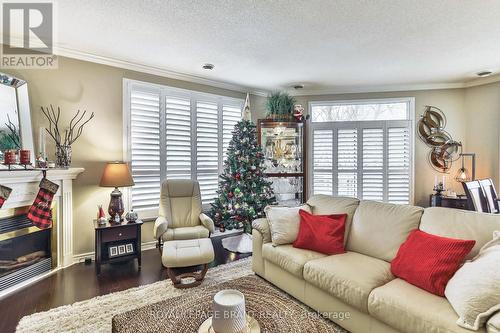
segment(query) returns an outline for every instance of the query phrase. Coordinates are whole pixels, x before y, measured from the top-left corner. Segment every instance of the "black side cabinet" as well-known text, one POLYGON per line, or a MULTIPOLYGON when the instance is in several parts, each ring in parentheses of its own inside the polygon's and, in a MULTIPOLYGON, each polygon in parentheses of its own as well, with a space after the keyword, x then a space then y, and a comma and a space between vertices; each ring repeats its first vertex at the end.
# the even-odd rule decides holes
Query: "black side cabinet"
POLYGON ((467 200, 466 196, 448 197, 433 194, 431 195, 430 196, 430 206, 433 207, 442 207, 459 209, 466 210, 470 210, 468 207, 467 200))
POLYGON ((141 266, 141 229, 143 222, 139 220, 132 223, 125 222, 119 223, 113 223, 108 221, 104 224, 100 224, 94 220, 95 236, 95 263, 96 273, 99 274, 101 269, 101 264, 137 259, 139 270, 141 266))

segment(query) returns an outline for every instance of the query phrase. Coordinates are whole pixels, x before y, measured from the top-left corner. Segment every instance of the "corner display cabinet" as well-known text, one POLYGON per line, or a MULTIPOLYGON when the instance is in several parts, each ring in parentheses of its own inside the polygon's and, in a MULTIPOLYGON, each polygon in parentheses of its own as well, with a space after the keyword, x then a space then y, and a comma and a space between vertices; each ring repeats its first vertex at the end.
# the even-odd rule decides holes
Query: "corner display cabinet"
POLYGON ((265 157, 264 164, 264 171, 271 183, 279 205, 292 206, 296 206, 304 203, 307 199, 306 172, 306 132, 305 122, 287 121, 277 121, 270 119, 259 119, 257 127, 258 133, 258 141, 262 148, 265 157))

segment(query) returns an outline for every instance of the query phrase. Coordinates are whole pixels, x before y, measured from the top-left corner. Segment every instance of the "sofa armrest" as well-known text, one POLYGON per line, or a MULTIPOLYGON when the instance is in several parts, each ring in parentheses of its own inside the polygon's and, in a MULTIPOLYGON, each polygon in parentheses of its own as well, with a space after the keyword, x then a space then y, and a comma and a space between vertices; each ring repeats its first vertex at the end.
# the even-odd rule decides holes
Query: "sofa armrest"
POLYGON ((267 243, 271 242, 271 234, 268 221, 267 218, 259 218, 252 221, 252 225, 253 229, 257 230, 262 236, 263 243, 267 243))
POLYGON ((214 233, 215 229, 215 226, 213 220, 207 215, 203 213, 202 212, 199 216, 199 218, 202 224, 208 229, 210 233, 214 233))
POLYGON ((498 312, 495 314, 487 321, 486 326, 486 332, 489 333, 500 333, 500 312, 498 312))
POLYGON ((153 230, 153 234, 155 239, 160 239, 163 234, 167 231, 168 227, 168 222, 166 218, 162 216, 159 216, 155 221, 154 227, 153 230))

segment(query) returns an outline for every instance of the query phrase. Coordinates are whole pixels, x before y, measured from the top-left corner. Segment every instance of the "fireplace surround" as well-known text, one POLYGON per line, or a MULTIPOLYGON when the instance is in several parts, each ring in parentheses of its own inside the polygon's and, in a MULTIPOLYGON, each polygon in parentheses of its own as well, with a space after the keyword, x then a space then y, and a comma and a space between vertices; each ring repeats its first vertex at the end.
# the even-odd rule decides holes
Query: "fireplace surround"
POLYGON ((38 185, 42 177, 42 172, 37 170, 24 171, 20 170, 12 171, 0 171, 0 184, 13 188, 12 192, 0 211, 0 298, 4 297, 18 289, 39 280, 60 269, 73 264, 73 222, 72 181, 85 169, 81 168, 72 168, 68 169, 50 169, 47 173, 47 178, 60 186, 53 199, 52 212, 54 222, 51 228, 43 230, 31 225, 30 221, 25 218, 26 207, 31 205, 38 191, 38 185), (17 265, 15 269, 6 272, 9 265, 17 265), (22 262, 18 266, 16 259, 22 262), (30 261, 30 266, 25 262, 30 261))

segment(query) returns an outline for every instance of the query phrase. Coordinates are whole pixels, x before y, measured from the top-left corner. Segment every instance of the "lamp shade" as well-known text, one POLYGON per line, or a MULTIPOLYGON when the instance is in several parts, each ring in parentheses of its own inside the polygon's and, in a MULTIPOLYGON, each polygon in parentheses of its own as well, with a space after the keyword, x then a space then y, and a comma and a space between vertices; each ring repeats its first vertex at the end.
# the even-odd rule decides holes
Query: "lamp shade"
POLYGON ((99 185, 102 187, 126 187, 135 185, 129 168, 127 163, 123 162, 108 162, 103 172, 99 185))

